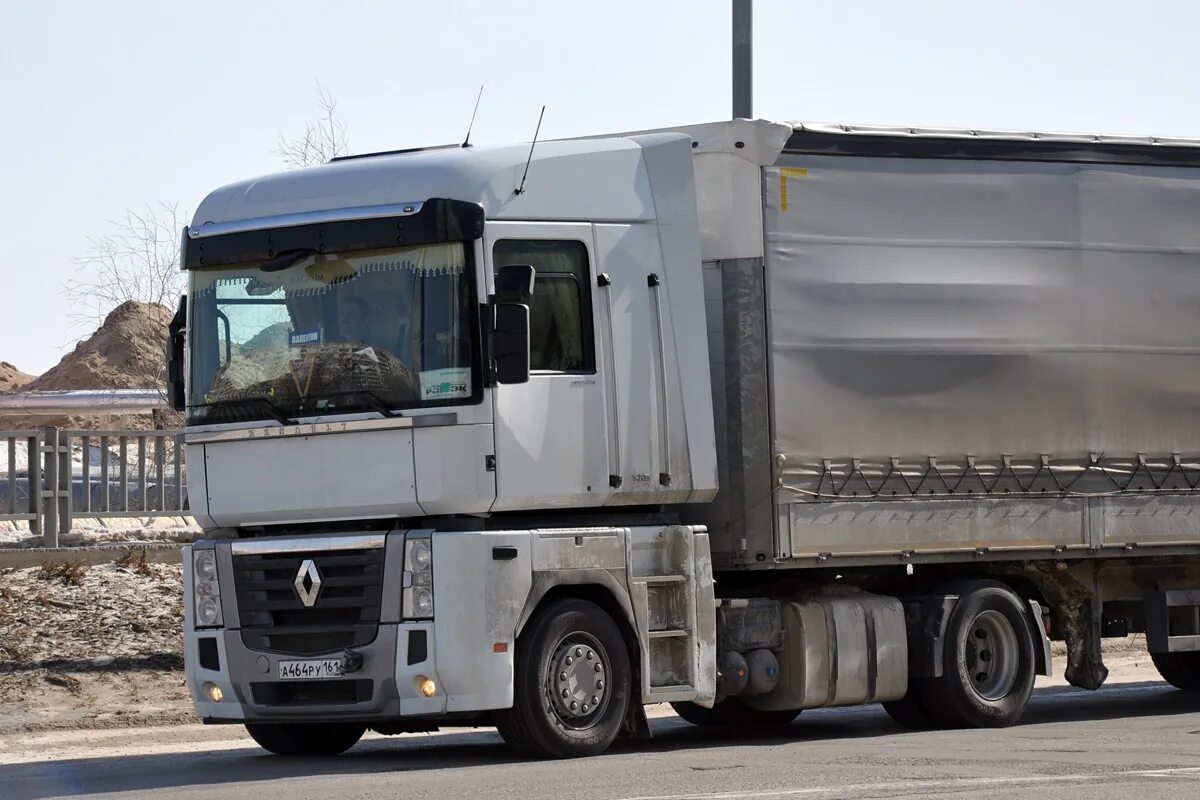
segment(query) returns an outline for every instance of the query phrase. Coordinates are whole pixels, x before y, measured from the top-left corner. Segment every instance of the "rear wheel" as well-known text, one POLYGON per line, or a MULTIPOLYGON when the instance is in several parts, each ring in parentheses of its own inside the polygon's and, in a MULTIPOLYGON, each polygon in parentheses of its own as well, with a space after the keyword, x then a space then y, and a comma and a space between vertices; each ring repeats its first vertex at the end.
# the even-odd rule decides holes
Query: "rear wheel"
POLYGON ((779 729, 787 726, 800 714, 801 710, 778 710, 764 711, 749 707, 737 698, 727 698, 709 709, 690 702, 671 703, 672 707, 680 717, 691 724, 703 727, 715 727, 765 730, 779 729))
POLYGON ((1200 652, 1170 652, 1166 653, 1151 653, 1152 661, 1163 679, 1175 687, 1187 691, 1200 691, 1200 652))
POLYGON ((993 581, 978 581, 966 585, 948 623, 942 676, 917 681, 917 703, 941 727, 1004 727, 1016 723, 1024 712, 1032 692, 1036 671, 1034 636, 1023 601, 1004 585, 993 581))
POLYGON ((626 644, 615 622, 598 606, 579 599, 556 600, 537 614, 518 640, 514 679, 514 705, 495 714, 499 733, 512 748, 526 755, 561 758, 594 755, 606 750, 618 734, 630 700, 631 672, 626 644))
POLYGON ((247 723, 245 727, 253 739, 263 748, 274 754, 289 756, 328 756, 340 754, 355 745, 365 732, 365 726, 340 723, 247 723))

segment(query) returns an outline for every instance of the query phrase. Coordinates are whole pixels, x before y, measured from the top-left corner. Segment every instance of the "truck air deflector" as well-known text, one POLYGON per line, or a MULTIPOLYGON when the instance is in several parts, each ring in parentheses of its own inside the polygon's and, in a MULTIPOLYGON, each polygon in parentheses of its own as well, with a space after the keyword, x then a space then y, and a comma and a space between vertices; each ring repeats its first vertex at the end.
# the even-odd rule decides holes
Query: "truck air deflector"
POLYGON ((299 225, 242 231, 197 238, 184 234, 181 262, 187 270, 271 259, 292 252, 322 253, 373 249, 389 247, 472 241, 482 236, 484 217, 483 208, 477 204, 455 200, 432 198, 419 205, 419 212, 389 216, 321 222, 299 225))
POLYGON ((1200 166, 1200 141, 1174 140, 1169 143, 1150 138, 1115 140, 1099 136, 1090 141, 1082 137, 1007 134, 965 131, 943 135, 909 133, 907 129, 890 132, 832 132, 821 130, 797 129, 788 139, 783 151, 787 154, 851 156, 927 159, 949 159, 1066 162, 1119 165, 1200 166))

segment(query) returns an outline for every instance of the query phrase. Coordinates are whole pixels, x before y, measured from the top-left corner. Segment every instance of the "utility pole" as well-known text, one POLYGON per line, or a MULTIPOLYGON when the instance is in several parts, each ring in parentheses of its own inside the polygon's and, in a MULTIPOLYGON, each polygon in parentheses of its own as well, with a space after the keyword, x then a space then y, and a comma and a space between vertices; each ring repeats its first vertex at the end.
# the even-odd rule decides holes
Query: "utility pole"
POLYGON ((753 66, 752 51, 752 0, 732 0, 732 118, 752 118, 752 70, 753 66))

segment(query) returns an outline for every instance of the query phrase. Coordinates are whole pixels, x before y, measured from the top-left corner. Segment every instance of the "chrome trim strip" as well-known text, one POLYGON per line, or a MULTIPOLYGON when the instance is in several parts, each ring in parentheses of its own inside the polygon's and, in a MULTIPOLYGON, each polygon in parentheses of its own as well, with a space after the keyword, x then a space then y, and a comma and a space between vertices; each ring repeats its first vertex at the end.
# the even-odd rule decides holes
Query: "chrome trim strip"
POLYGON ((400 417, 273 426, 216 431, 191 432, 185 435, 185 444, 198 444, 247 440, 313 436, 371 431, 444 426, 457 424, 457 413, 446 413, 407 417, 400 417))
POLYGON ((334 536, 310 536, 300 534, 283 538, 267 538, 236 540, 231 544, 232 555, 255 555, 297 553, 334 550, 360 550, 383 549, 386 544, 386 534, 365 534, 334 536))
POLYGON ((422 202, 405 203, 356 207, 270 216, 222 222, 206 222, 197 227, 188 227, 188 238, 197 239, 233 233, 329 222, 397 216, 408 216, 418 214, 423 206, 422 202))

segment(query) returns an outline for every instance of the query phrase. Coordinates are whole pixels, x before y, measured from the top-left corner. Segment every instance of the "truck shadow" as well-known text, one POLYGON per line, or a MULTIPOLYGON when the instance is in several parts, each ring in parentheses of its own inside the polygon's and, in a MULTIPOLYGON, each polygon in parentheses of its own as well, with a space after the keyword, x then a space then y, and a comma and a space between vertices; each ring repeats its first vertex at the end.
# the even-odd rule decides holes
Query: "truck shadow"
MULTIPOLYGON (((171 789, 185 786, 210 787, 251 782, 338 776, 362 776, 377 773, 415 773, 472 768, 495 768, 497 779, 505 766, 518 768, 515 773, 537 772, 566 774, 568 762, 528 760, 512 755, 492 729, 475 730, 366 740, 342 757, 293 759, 270 756, 255 748, 222 749, 216 751, 137 756, 127 755, 0 766, 0 782, 5 800, 171 789)), ((788 727, 769 734, 695 727, 671 715, 651 720, 654 738, 644 741, 620 740, 602 758, 618 769, 633 768, 642 756, 674 751, 759 745, 784 746, 793 743, 893 737, 929 737, 931 745, 946 747, 948 738, 1008 736, 999 731, 908 731, 894 724, 878 706, 807 711, 788 727)), ((1180 692, 1157 681, 1116 686, 1094 693, 1059 687, 1038 690, 1017 732, 1026 726, 1200 713, 1200 695, 1180 692)))

